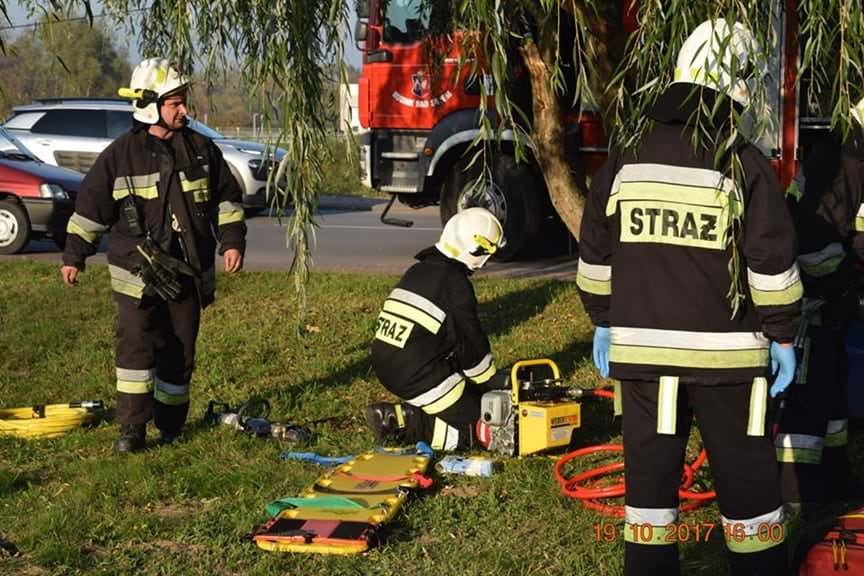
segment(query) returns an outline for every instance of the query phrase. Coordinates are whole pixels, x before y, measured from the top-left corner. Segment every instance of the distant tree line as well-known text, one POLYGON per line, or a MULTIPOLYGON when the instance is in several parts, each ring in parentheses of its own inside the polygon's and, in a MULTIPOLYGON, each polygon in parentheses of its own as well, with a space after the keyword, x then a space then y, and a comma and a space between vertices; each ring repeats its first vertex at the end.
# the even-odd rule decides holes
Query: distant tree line
MULTIPOLYGON (((128 85, 132 69, 136 63, 129 61, 122 44, 125 37, 116 37, 107 21, 94 21, 92 26, 86 21, 59 22, 53 16, 44 16, 37 25, 13 38, 3 37, 6 52, 0 54, 0 121, 8 117, 13 106, 27 104, 41 98, 66 97, 117 97, 117 88, 128 85)), ((261 104, 244 84, 242 72, 238 67, 228 70, 218 78, 211 78, 210 84, 196 78, 193 85, 192 111, 195 116, 215 127, 251 127, 259 121, 252 118, 261 104)), ((332 89, 326 92, 322 106, 333 111, 326 118, 327 124, 334 127, 338 124, 337 88, 338 74, 334 71, 332 89)), ((360 71, 349 68, 349 77, 355 80, 360 71)))

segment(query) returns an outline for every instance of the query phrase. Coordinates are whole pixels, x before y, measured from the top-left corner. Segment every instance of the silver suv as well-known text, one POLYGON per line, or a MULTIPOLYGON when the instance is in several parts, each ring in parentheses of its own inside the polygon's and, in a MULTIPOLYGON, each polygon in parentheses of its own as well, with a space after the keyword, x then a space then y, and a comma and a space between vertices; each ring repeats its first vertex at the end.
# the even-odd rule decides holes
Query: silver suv
MULTIPOLYGON (((89 171, 99 153, 116 138, 132 127, 132 106, 128 101, 116 99, 59 98, 38 100, 33 104, 15 107, 4 125, 41 160, 47 163, 85 173, 89 171)), ((230 139, 197 120, 190 119, 189 127, 213 140, 219 147, 233 174, 244 191, 243 203, 246 207, 259 208, 266 206, 266 182, 269 171, 273 169, 286 153, 283 149, 276 149, 275 160, 271 149, 269 162, 264 157, 265 145, 254 142, 230 139)))

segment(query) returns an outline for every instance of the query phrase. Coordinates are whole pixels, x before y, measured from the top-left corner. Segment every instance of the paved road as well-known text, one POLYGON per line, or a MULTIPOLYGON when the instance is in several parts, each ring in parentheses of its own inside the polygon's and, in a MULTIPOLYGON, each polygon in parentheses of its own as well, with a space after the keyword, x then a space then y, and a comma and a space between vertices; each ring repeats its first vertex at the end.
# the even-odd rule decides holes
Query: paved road
MULTIPOLYGON (((330 270, 359 271, 378 273, 402 273, 413 261, 413 255, 436 241, 441 229, 437 208, 412 209, 396 204, 389 215, 412 220, 415 224, 409 228, 385 225, 380 222, 380 215, 385 205, 384 200, 330 197, 322 199, 318 219, 319 227, 315 230, 316 245, 313 254, 313 270, 330 270)), ((248 218, 247 269, 287 269, 290 265, 292 253, 286 246, 287 218, 280 224, 277 218, 263 215, 248 218)), ((492 263, 484 269, 484 273, 517 277, 546 277, 573 278, 575 274, 575 257, 566 254, 534 261, 502 264, 492 263)), ((59 261, 60 254, 51 242, 31 242, 24 253, 13 256, 0 256, 0 261, 28 259, 59 261)), ((104 261, 104 241, 100 252, 90 260, 97 263, 104 261)), ((560 246, 559 254, 566 252, 566 246, 560 246)))

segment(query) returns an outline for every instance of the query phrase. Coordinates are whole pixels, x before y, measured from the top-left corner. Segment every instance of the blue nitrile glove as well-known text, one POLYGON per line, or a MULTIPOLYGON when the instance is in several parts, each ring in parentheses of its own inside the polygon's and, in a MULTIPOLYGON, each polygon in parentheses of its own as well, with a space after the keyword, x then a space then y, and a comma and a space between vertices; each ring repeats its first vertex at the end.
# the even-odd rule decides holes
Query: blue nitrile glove
POLYGON ((609 328, 598 326, 595 330, 593 341, 593 361, 600 373, 601 377, 606 378, 609 374, 609 361, 611 336, 609 328))
POLYGON ((795 374, 797 361, 794 346, 790 345, 784 346, 777 342, 771 342, 770 348, 771 366, 771 375, 775 377, 774 381, 770 389, 770 396, 773 398, 784 391, 790 384, 794 378, 795 374))

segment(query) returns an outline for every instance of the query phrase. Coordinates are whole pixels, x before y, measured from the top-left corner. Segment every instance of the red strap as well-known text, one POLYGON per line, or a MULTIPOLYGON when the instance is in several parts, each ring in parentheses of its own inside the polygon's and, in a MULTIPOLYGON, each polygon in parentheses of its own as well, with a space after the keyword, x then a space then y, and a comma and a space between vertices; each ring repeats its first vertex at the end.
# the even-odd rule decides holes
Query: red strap
POLYGON ((410 479, 416 481, 421 488, 426 489, 432 486, 433 480, 417 472, 408 475, 394 476, 378 476, 358 475, 345 472, 340 472, 341 475, 360 480, 382 482, 394 482, 406 479, 410 479))

